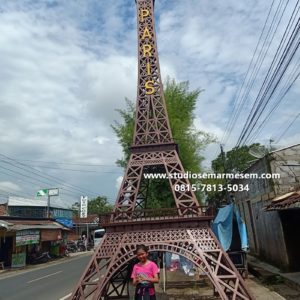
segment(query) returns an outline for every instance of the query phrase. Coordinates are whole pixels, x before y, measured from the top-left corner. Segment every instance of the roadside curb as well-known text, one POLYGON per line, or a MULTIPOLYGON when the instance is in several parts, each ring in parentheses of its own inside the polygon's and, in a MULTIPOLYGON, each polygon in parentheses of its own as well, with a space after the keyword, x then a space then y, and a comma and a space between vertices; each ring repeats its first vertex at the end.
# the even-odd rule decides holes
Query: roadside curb
POLYGON ((44 268, 48 266, 58 264, 64 262, 68 260, 76 259, 77 257, 88 256, 94 253, 94 251, 90 250, 92 251, 87 251, 81 252, 71 253, 67 256, 63 256, 65 257, 51 259, 46 263, 31 265, 27 265, 23 267, 17 268, 0 270, 0 280, 16 275, 28 272, 35 270, 44 268))

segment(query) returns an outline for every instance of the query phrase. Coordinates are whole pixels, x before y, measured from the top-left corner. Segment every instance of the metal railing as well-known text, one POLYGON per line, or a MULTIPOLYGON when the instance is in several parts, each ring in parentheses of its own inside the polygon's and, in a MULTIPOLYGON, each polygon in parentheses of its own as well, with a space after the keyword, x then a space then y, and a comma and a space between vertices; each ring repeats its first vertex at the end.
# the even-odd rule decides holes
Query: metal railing
POLYGON ((213 211, 211 207, 205 206, 198 206, 196 207, 167 208, 147 209, 136 209, 133 211, 126 211, 126 206, 123 210, 119 210, 112 213, 104 214, 99 215, 99 225, 102 226, 118 223, 138 222, 143 221, 154 221, 156 222, 165 220, 178 219, 196 218, 207 217, 213 217, 213 211))

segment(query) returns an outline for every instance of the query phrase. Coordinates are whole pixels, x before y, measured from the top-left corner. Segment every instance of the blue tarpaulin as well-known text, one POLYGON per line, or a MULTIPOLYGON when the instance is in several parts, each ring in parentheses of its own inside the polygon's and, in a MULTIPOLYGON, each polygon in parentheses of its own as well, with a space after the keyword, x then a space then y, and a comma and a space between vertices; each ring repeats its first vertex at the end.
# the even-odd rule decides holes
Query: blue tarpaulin
POLYGON ((57 218, 56 221, 61 224, 69 228, 72 228, 73 227, 73 223, 71 219, 61 218, 57 218))
POLYGON ((233 219, 235 215, 237 223, 240 237, 241 241, 241 246, 242 250, 248 250, 248 242, 247 235, 246 226, 244 222, 241 218, 239 212, 237 208, 233 203, 222 208, 220 208, 218 213, 215 219, 212 224, 212 229, 214 233, 220 242, 224 250, 226 251, 229 249, 232 242, 233 230, 233 219))

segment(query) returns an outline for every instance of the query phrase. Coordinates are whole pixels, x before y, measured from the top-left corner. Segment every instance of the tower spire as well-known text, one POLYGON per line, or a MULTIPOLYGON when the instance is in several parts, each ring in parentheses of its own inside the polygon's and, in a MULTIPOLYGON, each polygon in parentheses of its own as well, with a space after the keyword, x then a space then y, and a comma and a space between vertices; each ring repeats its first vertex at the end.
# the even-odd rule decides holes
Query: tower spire
POLYGON ((137 0, 137 14, 138 36, 138 85, 136 109, 136 119, 133 146, 160 144, 168 144, 173 143, 173 140, 168 118, 163 92, 162 80, 161 79, 159 62, 155 30, 155 26, 153 9, 154 1, 137 0))

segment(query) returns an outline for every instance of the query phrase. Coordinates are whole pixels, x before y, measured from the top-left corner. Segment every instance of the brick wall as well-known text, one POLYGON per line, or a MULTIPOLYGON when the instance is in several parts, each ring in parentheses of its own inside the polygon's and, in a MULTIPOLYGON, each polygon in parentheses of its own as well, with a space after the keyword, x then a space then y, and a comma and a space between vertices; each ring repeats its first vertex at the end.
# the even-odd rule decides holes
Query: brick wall
POLYGON ((7 210, 7 205, 5 204, 0 204, 0 216, 3 215, 8 215, 7 210))

